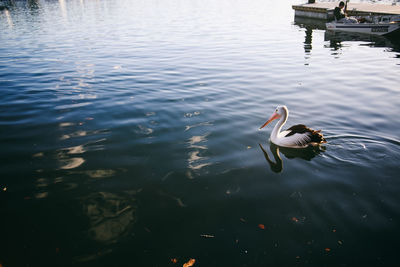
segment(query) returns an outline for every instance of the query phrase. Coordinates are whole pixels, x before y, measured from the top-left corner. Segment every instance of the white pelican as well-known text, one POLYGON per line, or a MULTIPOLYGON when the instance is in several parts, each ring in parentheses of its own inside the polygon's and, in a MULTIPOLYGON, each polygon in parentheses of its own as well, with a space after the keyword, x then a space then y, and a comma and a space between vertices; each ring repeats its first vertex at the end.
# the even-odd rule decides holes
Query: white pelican
POLYGON ((282 127, 286 122, 289 114, 288 110, 286 106, 278 106, 267 122, 260 127, 260 130, 271 122, 276 119, 280 119, 272 131, 270 136, 271 142, 277 145, 282 147, 299 148, 303 148, 307 147, 311 145, 314 146, 318 145, 322 143, 326 143, 326 141, 321 133, 320 134, 321 130, 316 131, 309 128, 301 124, 295 125, 284 131, 280 132, 282 127))

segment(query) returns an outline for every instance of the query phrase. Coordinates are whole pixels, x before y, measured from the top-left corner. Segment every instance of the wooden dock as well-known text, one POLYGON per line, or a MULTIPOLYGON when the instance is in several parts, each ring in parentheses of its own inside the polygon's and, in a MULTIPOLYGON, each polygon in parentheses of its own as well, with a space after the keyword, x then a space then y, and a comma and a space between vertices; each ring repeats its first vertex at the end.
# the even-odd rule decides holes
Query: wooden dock
MULTIPOLYGON (((354 3, 348 2, 347 12, 349 16, 375 15, 400 15, 400 4, 395 5, 372 3, 354 3)), ((295 11, 295 16, 302 17, 319 19, 323 19, 327 20, 333 18, 333 11, 336 6, 338 6, 339 2, 322 2, 318 3, 307 4, 297 5, 293 5, 292 7, 295 11)))

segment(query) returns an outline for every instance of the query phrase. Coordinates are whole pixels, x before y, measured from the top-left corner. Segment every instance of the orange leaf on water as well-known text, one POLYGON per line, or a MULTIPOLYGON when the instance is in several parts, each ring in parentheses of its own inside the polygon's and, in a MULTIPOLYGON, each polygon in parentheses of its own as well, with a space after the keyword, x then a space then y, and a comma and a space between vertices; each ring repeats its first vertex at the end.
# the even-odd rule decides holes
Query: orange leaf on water
POLYGON ((258 227, 263 230, 265 229, 265 225, 261 224, 259 224, 258 227))
POLYGON ((299 218, 298 220, 296 217, 292 217, 292 221, 297 222, 295 223, 299 222, 299 218))
POLYGON ((325 248, 326 253, 327 252, 330 252, 332 250, 329 248, 325 248))
POLYGON ((171 262, 175 264, 175 262, 176 264, 178 260, 175 258, 173 258, 172 257, 171 262))
POLYGON ((195 259, 190 259, 187 263, 183 264, 183 267, 190 267, 194 265, 195 263, 195 259))

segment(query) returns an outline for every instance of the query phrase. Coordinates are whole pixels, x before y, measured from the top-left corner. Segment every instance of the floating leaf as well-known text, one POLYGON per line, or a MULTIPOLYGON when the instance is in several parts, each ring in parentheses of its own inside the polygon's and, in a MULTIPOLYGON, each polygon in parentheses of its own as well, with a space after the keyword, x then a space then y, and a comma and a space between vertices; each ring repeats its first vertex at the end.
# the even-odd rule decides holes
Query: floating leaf
POLYGON ((175 258, 173 258, 172 257, 171 262, 175 264, 176 263, 179 261, 175 258))
POLYGON ((240 221, 245 222, 247 221, 243 218, 240 218, 240 221))
POLYGON ((194 265, 195 263, 195 259, 190 259, 189 261, 184 264, 183 263, 183 267, 190 267, 194 265))
POLYGON ((325 248, 326 253, 327 252, 330 252, 332 250, 329 248, 325 248))
POLYGON ((295 217, 292 217, 292 221, 296 222, 297 224, 299 221, 300 220, 295 217))
POLYGON ((265 229, 265 225, 261 224, 259 224, 258 227, 263 230, 265 229))

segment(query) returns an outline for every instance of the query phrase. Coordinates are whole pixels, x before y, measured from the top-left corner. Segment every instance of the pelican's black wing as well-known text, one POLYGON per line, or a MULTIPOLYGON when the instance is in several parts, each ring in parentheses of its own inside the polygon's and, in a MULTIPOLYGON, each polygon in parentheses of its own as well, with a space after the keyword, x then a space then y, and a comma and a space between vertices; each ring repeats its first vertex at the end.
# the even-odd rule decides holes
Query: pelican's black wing
POLYGON ((311 140, 309 141, 312 143, 326 143, 326 141, 323 136, 320 132, 322 132, 320 130, 316 131, 302 124, 297 124, 299 125, 295 125, 286 130, 288 132, 285 137, 288 137, 297 133, 300 134, 307 134, 311 140))

